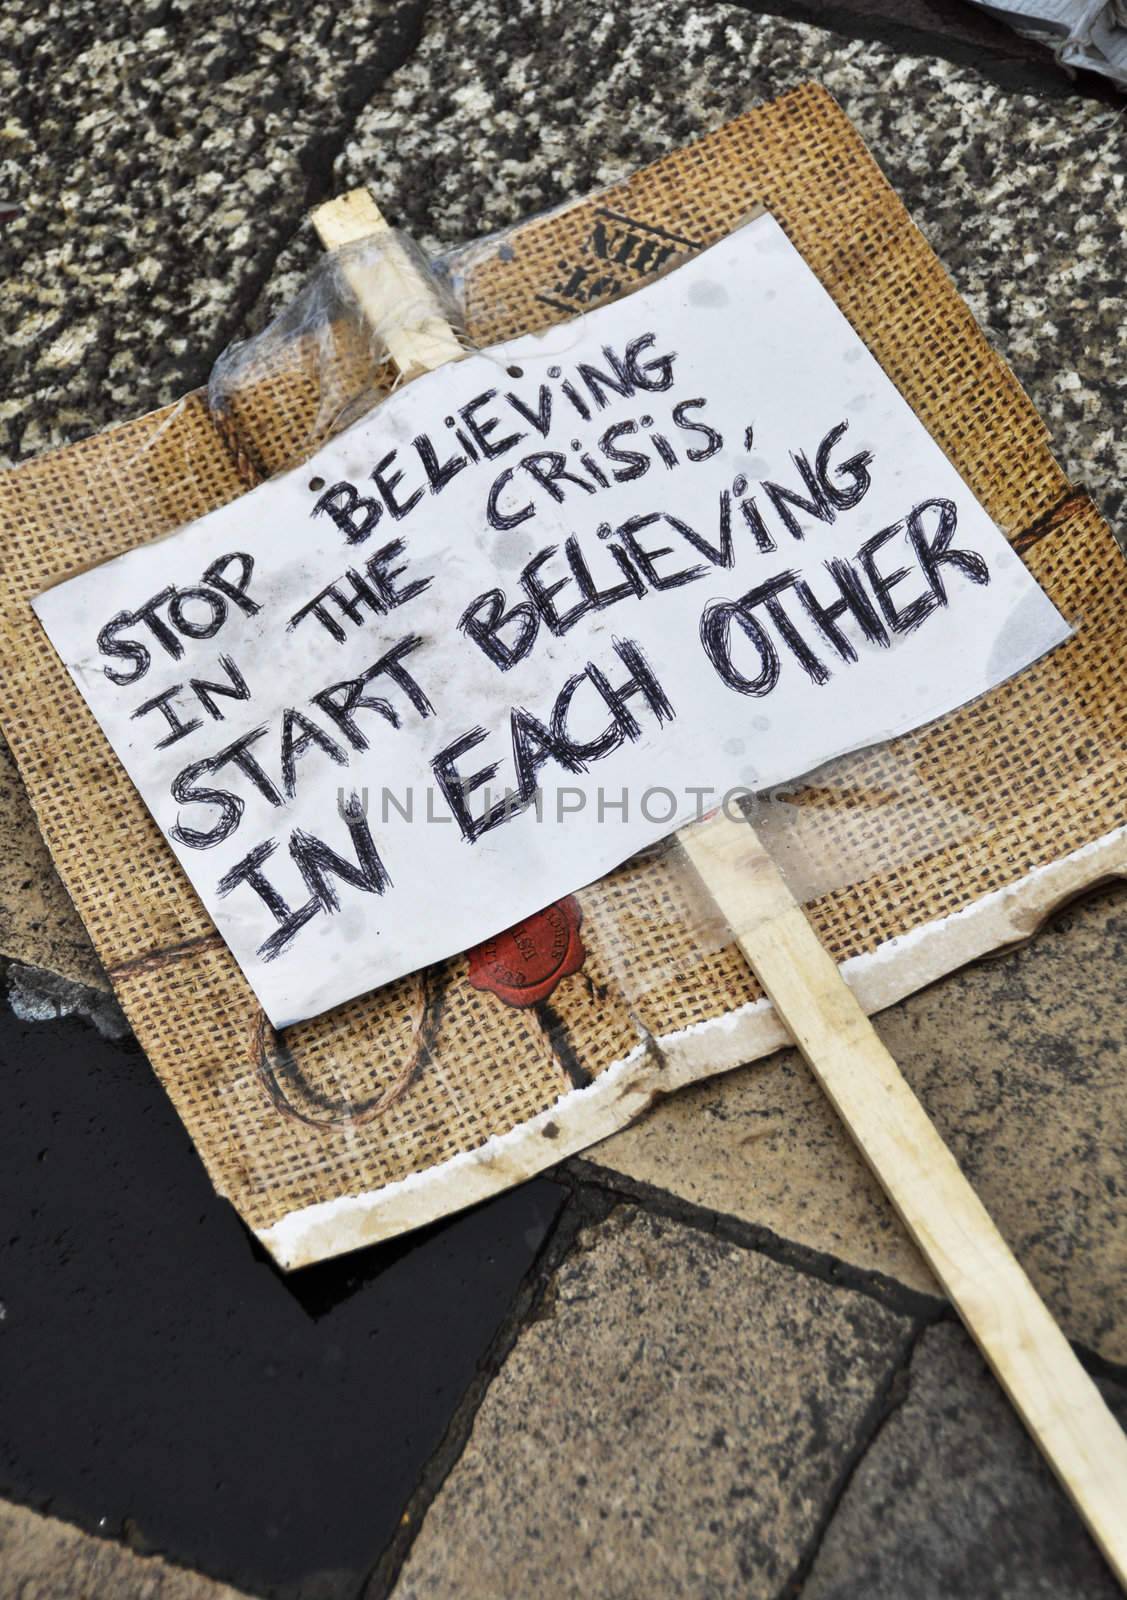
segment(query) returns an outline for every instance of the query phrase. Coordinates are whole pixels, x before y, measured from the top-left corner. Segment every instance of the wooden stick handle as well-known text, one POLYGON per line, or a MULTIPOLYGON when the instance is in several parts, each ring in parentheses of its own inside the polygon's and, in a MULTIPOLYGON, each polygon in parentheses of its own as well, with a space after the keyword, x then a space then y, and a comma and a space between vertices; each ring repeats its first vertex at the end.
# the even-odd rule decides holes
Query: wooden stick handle
MULTIPOLYGON (((752 826, 721 813, 680 833, 679 841, 706 890, 727 920, 741 950, 842 1120, 1122 1584, 1127 1589, 1127 1439, 822 945, 752 826)), ((372 275, 361 273, 352 286, 377 327, 391 326, 396 342, 386 341, 405 378, 465 354, 404 252, 391 251, 372 275), (389 325, 389 311, 408 308, 389 325)), ((388 229, 368 192, 361 189, 318 208, 312 219, 322 241, 330 247, 388 229)))
POLYGON ((343 271, 368 321, 378 331, 404 382, 466 354, 429 285, 424 281, 365 188, 348 193, 315 209, 310 218, 322 244, 329 250, 382 235, 385 247, 374 257, 344 262, 343 271))
POLYGON ((722 814, 681 832, 679 840, 700 879, 729 924, 739 946, 798 1047, 1123 1586, 1127 1588, 1127 1438, 961 1170, 814 931, 752 826, 722 814))

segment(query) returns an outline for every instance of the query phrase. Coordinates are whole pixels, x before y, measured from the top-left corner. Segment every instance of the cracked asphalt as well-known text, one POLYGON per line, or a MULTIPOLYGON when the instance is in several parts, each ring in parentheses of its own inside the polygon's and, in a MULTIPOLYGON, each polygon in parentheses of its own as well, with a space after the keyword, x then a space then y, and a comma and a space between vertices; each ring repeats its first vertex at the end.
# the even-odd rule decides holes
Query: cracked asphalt
MULTIPOLYGON (((788 1053, 680 1096, 578 1163, 423 1234, 282 1280, 214 1193, 166 1099, 108 1000, 13 779, 4 790, 0 837, 18 867, 0 881, 5 994, 0 1040, 8 1098, 0 1139, 5 1226, 0 1257, 0 1596, 281 1597, 692 1597, 1099 1600, 1117 1593, 1092 1544, 797 1061, 788 1053)), ((392 218, 437 254, 610 181, 809 76, 825 82, 854 120, 973 310, 1041 409, 1066 470, 1120 523, 1127 459, 1121 421, 1127 263, 1123 102, 959 0, 629 4, 555 0, 142 0, 128 9, 71 0, 8 0, 0 35, 0 459, 14 464, 203 384, 217 355, 293 295, 316 252, 304 215, 332 192, 368 181, 392 218)), ((892 1008, 880 1025, 935 1118, 964 1158, 1116 1413, 1127 1420, 1124 1020, 1127 890, 1120 885, 1068 910, 1032 943, 892 1008)))

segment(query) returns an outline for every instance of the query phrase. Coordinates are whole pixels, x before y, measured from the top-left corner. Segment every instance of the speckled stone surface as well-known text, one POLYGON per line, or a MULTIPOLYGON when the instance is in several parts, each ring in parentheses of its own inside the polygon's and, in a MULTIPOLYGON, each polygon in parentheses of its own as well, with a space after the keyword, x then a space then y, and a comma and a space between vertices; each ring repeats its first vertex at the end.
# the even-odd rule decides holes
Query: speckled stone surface
MULTIPOLYGON (((1009 1600, 1114 1600, 1121 1592, 965 1333, 956 1326, 944 1326, 925 1332, 913 1357, 905 1401, 885 1423, 847 1487, 801 1592, 804 1600, 956 1600, 974 1595, 1009 1600)), ((1121 1421, 1127 1420, 1127 1389, 1105 1382, 1102 1392, 1121 1421)))
POLYGON ((5 276, 0 295, 0 452, 13 461, 158 405, 201 381, 268 272, 279 246, 311 200, 323 198, 331 184, 331 159, 352 117, 414 41, 420 7, 414 0, 265 0, 247 14, 218 0, 143 0, 126 7, 80 0, 7 0, 0 12, 0 196, 20 208, 0 233, 5 276))
POLYGON ((857 126, 993 341, 1014 367, 1046 419, 1067 472, 1091 491, 1114 524, 1122 514, 1127 445, 1120 423, 1121 377, 1127 343, 1127 156, 1121 111, 1078 95, 1050 100, 1000 89, 973 69, 728 6, 681 3, 608 7, 600 1, 442 0, 431 8, 420 49, 365 109, 335 168, 339 188, 369 181, 392 216, 435 251, 471 239, 606 183, 802 80, 817 77, 832 91, 857 126))
POLYGON ((121 1600, 243 1600, 235 1589, 173 1566, 155 1556, 142 1557, 110 1541, 85 1534, 67 1524, 0 1501, 0 1593, 8 1600, 121 1600))
POLYGON ((1000 88, 972 68, 725 5, 604 6, 601 0, 350 1, 341 6, 272 0, 242 29, 221 5, 151 0, 130 12, 17 0, 0 15, 0 193, 22 207, 0 236, 10 275, 0 292, 1 453, 13 460, 164 401, 203 377, 225 340, 291 293, 315 251, 301 215, 330 189, 369 180, 389 213, 434 250, 452 247, 611 180, 808 76, 822 79, 854 120, 977 314, 1045 414, 1066 467, 1117 520, 1127 448, 1117 436, 1116 392, 1124 349, 1126 162, 1120 112, 1080 94, 1044 98, 1000 88))
MULTIPOLYGON (((1066 1333, 1116 1362, 1127 1362, 1127 1310, 1121 1288, 1127 1276, 1127 1220, 1122 1199, 1122 1175, 1127 1166, 1127 1086, 1122 1065, 1127 1046, 1127 885, 1063 911, 1026 946, 953 975, 877 1017, 878 1031, 1066 1333)), ((933 1294, 938 1288, 813 1079, 793 1052, 674 1095, 634 1126, 592 1150, 586 1158, 724 1214, 735 1215, 793 1241, 933 1294)))
POLYGON ((627 1208, 587 1235, 562 1265, 537 1318, 526 1327, 477 1415, 470 1441, 427 1516, 394 1592, 396 1600, 515 1600, 594 1596, 616 1600, 652 1595, 771 1597, 781 1592, 827 1509, 908 1340, 910 1324, 850 1290, 834 1288, 692 1230, 627 1208))

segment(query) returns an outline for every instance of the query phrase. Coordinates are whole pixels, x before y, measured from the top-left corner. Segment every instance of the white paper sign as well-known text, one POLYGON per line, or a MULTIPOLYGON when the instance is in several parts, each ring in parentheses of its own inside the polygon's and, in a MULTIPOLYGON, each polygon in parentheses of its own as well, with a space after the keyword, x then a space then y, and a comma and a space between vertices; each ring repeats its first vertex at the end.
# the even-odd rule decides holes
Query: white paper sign
POLYGON ((1067 637, 1068 627, 770 217, 763 216, 629 299, 419 378, 323 449, 316 458, 170 537, 60 585, 34 602, 43 625, 276 1026, 292 1023, 480 941, 601 875, 638 849, 731 796, 795 777, 838 754, 919 726, 983 692, 1067 637))

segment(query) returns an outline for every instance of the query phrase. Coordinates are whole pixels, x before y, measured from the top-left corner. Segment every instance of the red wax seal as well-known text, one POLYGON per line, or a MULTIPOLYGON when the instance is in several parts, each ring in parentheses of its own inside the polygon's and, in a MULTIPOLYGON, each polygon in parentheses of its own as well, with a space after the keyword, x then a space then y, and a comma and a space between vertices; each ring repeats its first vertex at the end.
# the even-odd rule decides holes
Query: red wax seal
POLYGON ((586 956, 580 935, 581 908, 574 896, 568 896, 467 952, 469 983, 480 990, 488 990, 513 1007, 526 1007, 548 998, 561 980, 579 970, 586 956))

